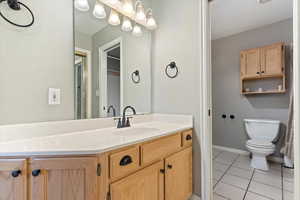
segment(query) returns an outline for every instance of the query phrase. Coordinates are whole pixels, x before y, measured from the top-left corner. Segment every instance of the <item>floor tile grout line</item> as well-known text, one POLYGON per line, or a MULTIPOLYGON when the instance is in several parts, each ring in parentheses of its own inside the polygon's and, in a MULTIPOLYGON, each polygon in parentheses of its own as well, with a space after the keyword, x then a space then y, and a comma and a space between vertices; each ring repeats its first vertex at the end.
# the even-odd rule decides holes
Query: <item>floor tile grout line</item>
POLYGON ((256 170, 254 169, 252 173, 252 175, 247 187, 244 195, 243 200, 245 200, 247 194, 251 183, 252 181, 256 170))
POLYGON ((228 167, 223 174, 219 179, 215 185, 214 184, 213 191, 219 183, 229 170, 233 165, 235 162, 240 156, 239 153, 238 155, 234 160, 228 167))

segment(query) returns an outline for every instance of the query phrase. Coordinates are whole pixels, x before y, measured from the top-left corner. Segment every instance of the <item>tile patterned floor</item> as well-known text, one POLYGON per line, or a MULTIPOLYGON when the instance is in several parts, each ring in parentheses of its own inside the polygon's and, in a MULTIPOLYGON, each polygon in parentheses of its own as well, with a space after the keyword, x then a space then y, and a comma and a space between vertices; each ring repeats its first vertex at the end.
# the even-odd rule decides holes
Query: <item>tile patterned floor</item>
POLYGON ((214 200, 293 200, 293 189, 294 185, 293 176, 293 170, 284 168, 280 164, 270 163, 270 169, 268 172, 251 168, 250 163, 250 157, 220 150, 214 149, 213 152, 213 166, 214 200))

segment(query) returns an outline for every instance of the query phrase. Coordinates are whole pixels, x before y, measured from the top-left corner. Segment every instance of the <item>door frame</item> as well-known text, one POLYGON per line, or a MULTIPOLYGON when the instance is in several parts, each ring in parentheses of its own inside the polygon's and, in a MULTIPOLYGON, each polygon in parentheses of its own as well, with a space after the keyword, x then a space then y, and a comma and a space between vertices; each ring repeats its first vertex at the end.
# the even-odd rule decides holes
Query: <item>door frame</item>
MULTIPOLYGON (((199 62, 201 67, 200 70, 200 133, 201 153, 201 200, 213 200, 212 168, 212 119, 208 113, 211 108, 211 101, 212 97, 211 88, 211 71, 212 67, 211 62, 211 28, 209 0, 201 0, 199 4, 199 9, 201 12, 199 22, 199 30, 200 38, 199 42, 200 50, 199 62)), ((293 40, 294 54, 293 58, 294 98, 294 117, 295 122, 294 133, 300 133, 300 68, 299 70, 300 60, 300 2, 297 0, 293 0, 293 40)), ((300 199, 300 176, 300 134, 294 134, 294 149, 295 159, 294 164, 295 168, 294 175, 295 182, 294 191, 294 200, 300 199)))
POLYGON ((82 53, 86 55, 87 61, 87 75, 88 75, 87 79, 86 92, 87 92, 86 97, 86 107, 87 119, 93 118, 92 117, 92 60, 92 52, 89 50, 77 47, 75 47, 75 55, 76 53, 77 52, 82 53))
POLYGON ((120 111, 124 110, 123 109, 124 93, 124 87, 123 83, 124 75, 124 67, 123 42, 123 37, 119 37, 99 47, 99 116, 102 117, 106 117, 107 115, 106 110, 107 104, 107 54, 106 50, 110 48, 119 44, 120 46, 120 111), (104 111, 103 107, 105 107, 106 108, 104 111))

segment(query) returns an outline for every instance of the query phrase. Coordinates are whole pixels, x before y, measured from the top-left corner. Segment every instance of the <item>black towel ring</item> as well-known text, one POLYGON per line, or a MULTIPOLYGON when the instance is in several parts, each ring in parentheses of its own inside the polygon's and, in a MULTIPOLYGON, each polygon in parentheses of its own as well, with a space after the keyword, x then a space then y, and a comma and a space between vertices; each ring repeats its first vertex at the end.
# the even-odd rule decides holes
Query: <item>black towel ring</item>
POLYGON ((140 83, 140 74, 139 70, 135 70, 131 75, 132 81, 136 84, 140 83))
POLYGON ((165 71, 166 75, 170 78, 174 78, 178 76, 178 72, 179 72, 178 68, 175 62, 172 62, 166 66, 165 71), (171 70, 175 69, 175 74, 174 75, 170 75, 168 71, 169 69, 173 69, 171 70))
POLYGON ((19 11, 21 8, 21 6, 25 8, 26 8, 26 9, 30 14, 32 19, 30 23, 28 24, 22 25, 24 24, 17 24, 13 22, 3 15, 1 11, 0 10, 0 15, 4 20, 13 25, 18 27, 22 27, 24 28, 29 27, 33 25, 35 20, 33 12, 31 11, 29 7, 24 4, 20 2, 17 1, 19 0, 0 0, 0 3, 3 3, 1 2, 7 1, 7 3, 11 9, 16 10, 14 11, 19 11))

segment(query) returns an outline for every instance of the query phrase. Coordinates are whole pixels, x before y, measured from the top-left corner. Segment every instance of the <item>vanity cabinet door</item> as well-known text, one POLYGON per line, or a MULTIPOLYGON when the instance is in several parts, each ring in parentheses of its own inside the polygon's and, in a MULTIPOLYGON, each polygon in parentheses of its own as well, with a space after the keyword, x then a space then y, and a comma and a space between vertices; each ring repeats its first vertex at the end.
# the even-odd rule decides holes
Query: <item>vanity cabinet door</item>
POLYGON ((284 66, 283 61, 284 61, 283 57, 284 47, 282 43, 277 43, 279 44, 275 44, 268 46, 262 48, 262 53, 261 57, 262 67, 261 71, 262 75, 281 75, 283 72, 283 68, 284 66))
POLYGON ((260 49, 258 48, 254 49, 253 49, 242 51, 240 56, 241 56, 241 77, 255 77, 260 76, 260 49))
POLYGON ((125 178, 110 185, 110 190, 111 200, 164 200, 164 169, 163 171, 164 165, 162 161, 152 165, 125 178))
POLYGON ((166 172, 165 176, 165 200, 185 200, 189 199, 192 194, 192 147, 190 147, 171 156, 165 159, 165 165, 166 172))
POLYGON ((97 200, 97 158, 89 157, 83 157, 81 158, 67 158, 33 159, 30 166, 31 180, 31 199, 34 200, 97 200))
POLYGON ((27 177, 26 160, 24 159, 0 159, 0 199, 3 200, 26 200, 27 194, 27 177))

